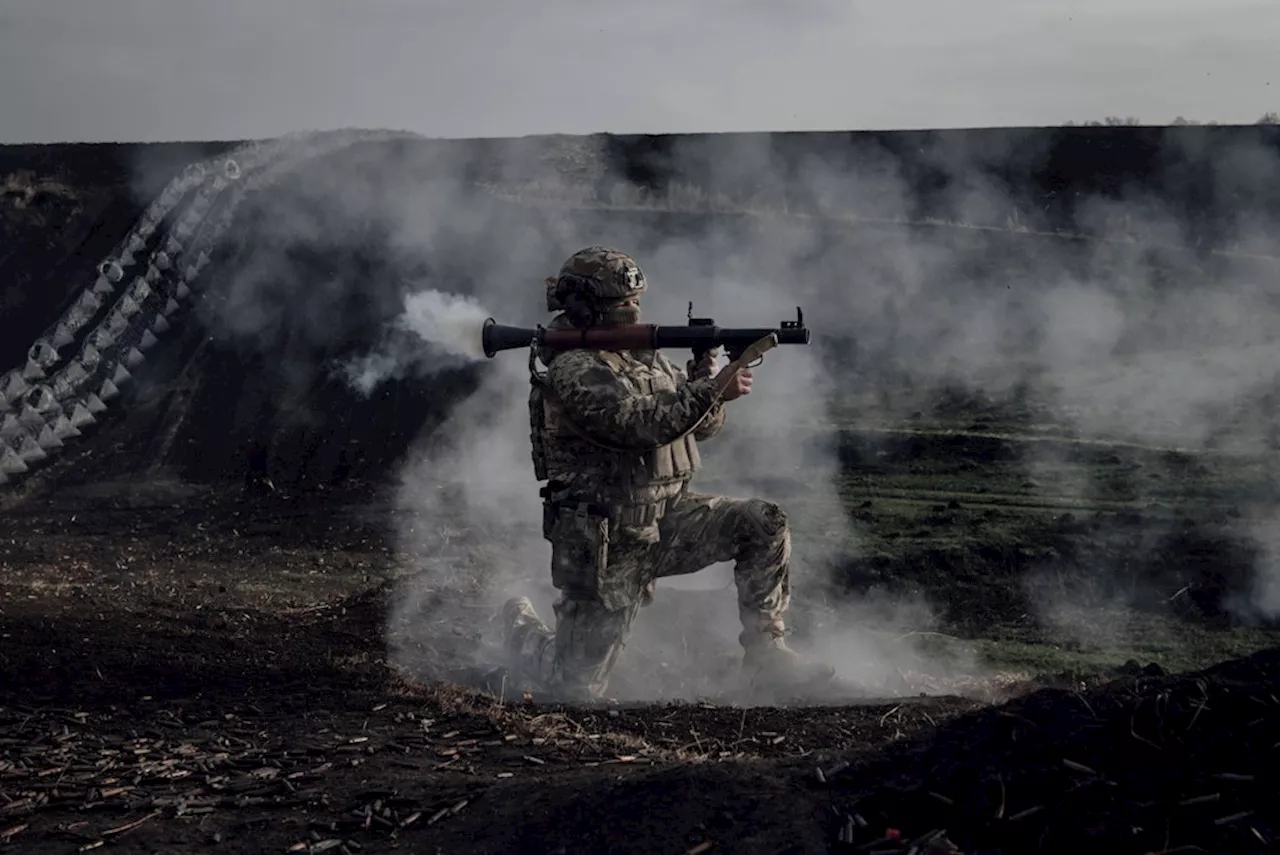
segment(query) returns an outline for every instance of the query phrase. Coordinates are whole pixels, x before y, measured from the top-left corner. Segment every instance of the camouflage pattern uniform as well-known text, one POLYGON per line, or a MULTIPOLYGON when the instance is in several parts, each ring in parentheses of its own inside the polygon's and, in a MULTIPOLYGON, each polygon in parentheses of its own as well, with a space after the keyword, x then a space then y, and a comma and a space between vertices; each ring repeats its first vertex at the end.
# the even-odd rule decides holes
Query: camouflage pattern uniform
MULTIPOLYGON (((533 453, 536 477, 544 481, 544 534, 552 545, 552 583, 561 592, 554 631, 540 621, 525 597, 508 602, 504 615, 507 648, 522 671, 569 700, 601 697, 638 609, 649 602, 657 579, 696 572, 718 562, 734 561, 746 668, 792 680, 830 677, 830 668, 803 665, 785 645, 782 617, 790 601, 790 532, 784 511, 770 502, 696 494, 687 487, 701 465, 697 443, 717 435, 724 423, 723 404, 708 371, 692 378, 658 351, 574 350, 555 353, 542 351, 546 375, 534 374, 530 401, 533 453)), ((590 247, 571 256, 555 279, 546 279, 549 311, 564 311, 551 324, 556 327, 638 321, 635 302, 647 284, 632 258, 604 247, 590 247)))

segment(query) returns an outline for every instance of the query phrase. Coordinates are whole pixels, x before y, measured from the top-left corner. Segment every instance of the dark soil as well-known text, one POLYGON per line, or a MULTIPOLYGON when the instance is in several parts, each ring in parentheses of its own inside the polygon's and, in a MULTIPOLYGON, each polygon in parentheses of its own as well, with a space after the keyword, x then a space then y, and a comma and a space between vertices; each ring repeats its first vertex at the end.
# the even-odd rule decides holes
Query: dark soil
POLYGON ((101 840, 121 851, 283 851, 294 844, 346 840, 350 848, 456 852, 681 852, 707 839, 731 851, 825 851, 827 832, 819 803, 798 776, 778 765, 793 756, 826 763, 927 728, 979 705, 959 698, 913 702, 887 719, 888 705, 800 710, 682 705, 591 710, 514 704, 455 688, 412 686, 383 662, 384 589, 344 596, 354 574, 385 573, 390 560, 377 526, 354 521, 351 503, 299 511, 276 502, 248 504, 233 496, 162 497, 153 488, 148 507, 142 498, 24 504, 0 520, 5 591, 0 654, 0 836, 23 852, 73 851, 101 840), (319 566, 327 569, 302 587, 270 583, 319 566))
POLYGON ((0 840, 22 852, 73 852, 96 844, 119 851, 287 851, 606 852, 740 852, 904 851, 938 829, 965 852, 1153 852, 1194 844, 1215 852, 1268 851, 1278 826, 1274 747, 1280 740, 1274 686, 1280 655, 1273 651, 1189 677, 1130 677, 1086 691, 1042 688, 993 708, 964 698, 931 698, 826 708, 753 708, 692 704, 569 709, 402 681, 383 661, 384 585, 346 594, 366 574, 376 583, 393 561, 376 515, 360 514, 350 496, 308 508, 205 491, 191 497, 153 487, 94 499, 30 501, 0 518, 0 553, 6 589, 0 619, 0 840))

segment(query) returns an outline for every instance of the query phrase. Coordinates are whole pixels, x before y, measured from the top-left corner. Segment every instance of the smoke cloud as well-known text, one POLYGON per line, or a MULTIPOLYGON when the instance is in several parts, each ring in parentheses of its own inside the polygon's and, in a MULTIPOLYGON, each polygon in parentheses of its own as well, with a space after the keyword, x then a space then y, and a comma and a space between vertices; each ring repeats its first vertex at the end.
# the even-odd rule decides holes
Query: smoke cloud
POLYGON ((340 368, 342 376, 352 388, 367 396, 380 384, 410 375, 424 377, 435 371, 479 360, 484 356, 480 343, 482 326, 489 314, 470 297, 422 289, 405 296, 403 313, 386 332, 379 348, 342 364, 340 368))
MULTIPOLYGON (((422 437, 401 470, 392 500, 400 547, 419 571, 399 582, 386 632, 392 661, 413 675, 473 679, 497 663, 498 611, 506 597, 528 594, 549 621, 554 597, 529 454, 527 353, 513 350, 486 361, 479 352, 480 325, 487 316, 522 327, 545 321, 541 280, 575 249, 600 242, 635 254, 652 284, 643 304, 646 322, 682 324, 688 305, 723 326, 774 326, 803 306, 815 345, 774 350, 757 370, 754 394, 729 404, 727 429, 707 445, 696 489, 775 500, 789 513, 794 531, 796 595, 791 623, 798 644, 833 660, 852 695, 922 690, 903 674, 944 678, 974 672, 974 662, 939 655, 919 639, 937 625, 940 604, 900 591, 845 591, 841 573, 868 557, 848 497, 856 479, 840 458, 841 429, 925 431, 930 403, 948 389, 1003 404, 1031 393, 1041 420, 1020 428, 1068 443, 1125 443, 1156 448, 1258 452, 1272 447, 1271 424, 1238 416, 1274 384, 1277 352, 1274 248, 1265 217, 1241 221, 1209 252, 1172 213, 1149 200, 1086 200, 1077 205, 1077 236, 1049 235, 1030 200, 1012 197, 981 172, 1008 152, 938 149, 930 154, 952 183, 927 211, 892 155, 871 151, 850 164, 810 158, 795 175, 761 138, 690 142, 669 155, 673 165, 705 181, 656 194, 611 173, 594 140, 513 141, 418 155, 412 146, 365 147, 318 183, 274 187, 262 199, 275 237, 255 239, 255 258, 224 291, 234 308, 215 323, 256 340, 260 349, 287 353, 296 314, 308 319, 306 337, 355 341, 354 351, 330 366, 362 399, 405 377, 429 386, 439 371, 470 365, 477 387, 422 437), (383 280, 356 269, 302 283, 284 246, 375 246, 391 276, 383 280), (358 303, 369 322, 358 337, 344 308, 358 303)), ((661 581, 654 605, 642 611, 614 682, 618 697, 647 700, 724 694, 731 686, 738 628, 730 568, 718 565, 692 578, 661 581)), ((1276 166, 1277 154, 1259 144, 1215 158, 1224 187, 1276 166)), ((1062 621, 1071 611, 1042 584, 1037 606, 1046 620, 1062 621)), ((1058 470, 1049 448, 1040 458, 1032 442, 1024 473, 1033 479, 1058 470)), ((1057 498, 1087 499, 1096 484, 1061 482, 1045 485, 1057 498)), ((1280 581, 1263 582, 1260 602, 1273 609, 1280 581)))

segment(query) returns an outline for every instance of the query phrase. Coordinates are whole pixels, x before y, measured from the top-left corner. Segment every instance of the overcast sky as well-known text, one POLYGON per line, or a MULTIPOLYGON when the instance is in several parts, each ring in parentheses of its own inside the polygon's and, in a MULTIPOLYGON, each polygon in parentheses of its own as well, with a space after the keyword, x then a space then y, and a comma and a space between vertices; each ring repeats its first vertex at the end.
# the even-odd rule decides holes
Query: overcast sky
POLYGON ((442 137, 509 136, 540 133, 745 131, 1052 125, 1124 114, 1163 124, 1176 116, 1250 124, 1266 111, 1280 111, 1280 3, 1275 0, 633 0, 38 0, 0 0, 0 142, 38 141, 235 139, 334 127, 396 128, 442 137))

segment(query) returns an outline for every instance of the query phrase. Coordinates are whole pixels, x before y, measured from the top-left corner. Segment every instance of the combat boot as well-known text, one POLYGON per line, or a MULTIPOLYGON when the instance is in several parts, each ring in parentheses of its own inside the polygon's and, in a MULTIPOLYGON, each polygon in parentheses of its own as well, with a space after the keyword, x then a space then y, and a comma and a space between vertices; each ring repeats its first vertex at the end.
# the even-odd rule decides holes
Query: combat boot
POLYGON ((504 606, 502 616, 502 640, 509 667, 536 681, 542 681, 549 672, 550 661, 554 648, 554 631, 539 618, 530 599, 525 596, 509 599, 504 606))
POLYGON ((504 604, 502 619, 503 645, 507 653, 518 660, 531 645, 536 647, 540 639, 553 637, 554 633, 538 616, 531 600, 526 597, 514 597, 504 604))
POLYGON ((744 649, 743 674, 752 685, 773 689, 794 690, 820 686, 830 682, 835 677, 835 669, 827 663, 808 659, 795 652, 786 644, 784 627, 780 619, 759 622, 744 620, 748 627, 740 634, 740 642, 744 649))

